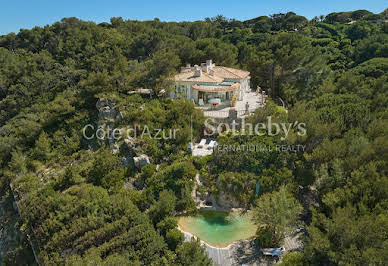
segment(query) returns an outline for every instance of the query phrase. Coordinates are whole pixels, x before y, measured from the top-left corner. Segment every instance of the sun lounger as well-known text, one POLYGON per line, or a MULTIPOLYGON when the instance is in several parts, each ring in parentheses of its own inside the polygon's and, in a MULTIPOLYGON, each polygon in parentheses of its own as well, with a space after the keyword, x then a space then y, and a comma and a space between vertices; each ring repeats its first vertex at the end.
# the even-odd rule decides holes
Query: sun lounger
POLYGON ((212 140, 212 142, 211 140, 208 146, 208 149, 213 149, 216 145, 216 141, 212 140))
POLYGON ((197 147, 199 148, 203 148, 206 143, 206 139, 201 139, 201 140, 197 147))

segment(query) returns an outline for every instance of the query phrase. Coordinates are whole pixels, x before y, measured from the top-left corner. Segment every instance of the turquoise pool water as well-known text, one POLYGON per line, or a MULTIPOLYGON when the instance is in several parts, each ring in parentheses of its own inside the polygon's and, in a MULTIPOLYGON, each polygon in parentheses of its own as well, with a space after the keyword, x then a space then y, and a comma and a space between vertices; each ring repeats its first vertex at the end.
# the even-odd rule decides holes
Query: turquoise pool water
POLYGON ((255 235, 257 226, 253 224, 249 215, 248 214, 242 215, 235 213, 231 213, 219 211, 200 211, 198 215, 196 216, 179 217, 178 222, 180 227, 183 231, 188 232, 198 237, 202 240, 211 245, 217 247, 225 247, 238 240, 249 239, 255 235))

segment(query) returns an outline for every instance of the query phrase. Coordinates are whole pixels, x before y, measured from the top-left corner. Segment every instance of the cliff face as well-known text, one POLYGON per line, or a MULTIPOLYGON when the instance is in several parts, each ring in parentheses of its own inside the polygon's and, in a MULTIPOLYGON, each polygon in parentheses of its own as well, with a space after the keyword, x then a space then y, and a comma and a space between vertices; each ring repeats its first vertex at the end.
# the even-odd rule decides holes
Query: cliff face
MULTIPOLYGON (((123 157, 123 167, 135 167, 139 169, 148 164, 150 164, 150 158, 145 154, 141 153, 140 145, 136 139, 127 136, 124 140, 124 142, 119 142, 111 135, 107 137, 107 141, 111 148, 112 153, 116 153, 120 152, 123 157)), ((96 107, 98 111, 98 127, 105 129, 109 127, 113 130, 119 122, 124 118, 122 113, 116 105, 116 102, 113 100, 105 98, 100 98, 96 104, 96 107)), ((99 141, 101 145, 103 141, 99 141)))
POLYGON ((224 208, 241 208, 242 206, 238 201, 238 200, 233 197, 230 193, 222 192, 218 195, 217 199, 217 203, 218 205, 223 207, 224 208))
MULTIPOLYGON (((102 129, 106 130, 108 127, 112 129, 116 126, 119 121, 123 119, 123 114, 118 110, 116 106, 116 102, 110 99, 100 98, 96 104, 96 107, 98 111, 98 128, 102 128, 102 129)), ((110 146, 112 146, 115 142, 112 135, 108 135, 107 140, 110 146)), ((101 140, 100 142, 99 140, 100 144, 102 144, 101 140)))
POLYGON ((25 234, 21 230, 22 226, 22 222, 14 205, 13 197, 4 197, 0 199, 0 265, 30 265, 34 263, 34 257, 31 249, 28 242, 25 234))
POLYGON ((242 204, 230 193, 226 192, 222 192, 217 195, 213 195, 211 192, 201 193, 199 190, 200 187, 203 186, 200 175, 197 173, 195 180, 195 185, 192 192, 192 197, 196 203, 198 208, 203 209, 210 209, 230 211, 229 210, 242 208, 242 204))

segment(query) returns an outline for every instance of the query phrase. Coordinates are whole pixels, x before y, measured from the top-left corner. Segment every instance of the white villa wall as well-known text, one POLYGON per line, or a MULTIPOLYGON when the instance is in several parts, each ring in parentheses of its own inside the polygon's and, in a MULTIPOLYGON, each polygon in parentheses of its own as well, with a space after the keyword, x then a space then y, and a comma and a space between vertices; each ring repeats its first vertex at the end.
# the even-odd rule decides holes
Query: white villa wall
MULTIPOLYGON (((192 87, 195 83, 201 86, 213 85, 211 83, 201 82, 201 83, 186 81, 175 81, 174 88, 174 92, 170 92, 170 97, 174 97, 180 94, 180 93, 184 93, 185 97, 190 100, 193 99, 197 104, 198 102, 198 92, 197 90, 193 90, 192 87)), ((236 90, 237 96, 237 100, 241 101, 244 97, 246 92, 247 93, 250 89, 250 81, 249 76, 245 78, 240 80, 230 79, 226 79, 223 81, 236 82, 234 83, 239 82, 240 84, 240 88, 237 92, 236 90)))
POLYGON ((175 82, 174 87, 175 93, 174 95, 181 90, 182 90, 182 93, 184 93, 187 99, 191 99, 192 97, 192 90, 191 86, 194 84, 190 82, 183 82, 179 81, 181 82, 175 82), (182 87, 183 85, 183 89, 182 87), (182 89, 179 89, 180 88, 182 89))
POLYGON ((196 90, 191 89, 191 95, 193 100, 194 98, 195 103, 199 104, 198 103, 198 100, 197 102, 198 96, 198 91, 196 90))
POLYGON ((245 94, 248 92, 249 92, 250 88, 250 82, 249 78, 245 78, 239 81, 240 83, 240 89, 239 100, 242 100, 243 99, 245 94))

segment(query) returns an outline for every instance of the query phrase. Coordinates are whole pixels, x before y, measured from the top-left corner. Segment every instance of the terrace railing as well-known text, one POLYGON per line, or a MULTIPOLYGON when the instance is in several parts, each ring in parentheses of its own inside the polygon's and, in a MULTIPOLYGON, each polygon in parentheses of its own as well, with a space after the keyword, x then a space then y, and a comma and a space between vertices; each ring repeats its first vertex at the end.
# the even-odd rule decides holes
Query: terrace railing
POLYGON ((205 117, 218 118, 227 118, 229 115, 229 111, 215 110, 206 110, 208 111, 204 111, 204 115, 205 117))
MULTIPOLYGON (((204 112, 203 110, 205 118, 206 117, 217 118, 228 118, 230 114, 228 110, 206 110, 204 112)), ((237 117, 242 117, 253 113, 258 109, 256 108, 250 108, 248 111, 244 109, 239 110, 235 110, 237 111, 237 117)))

